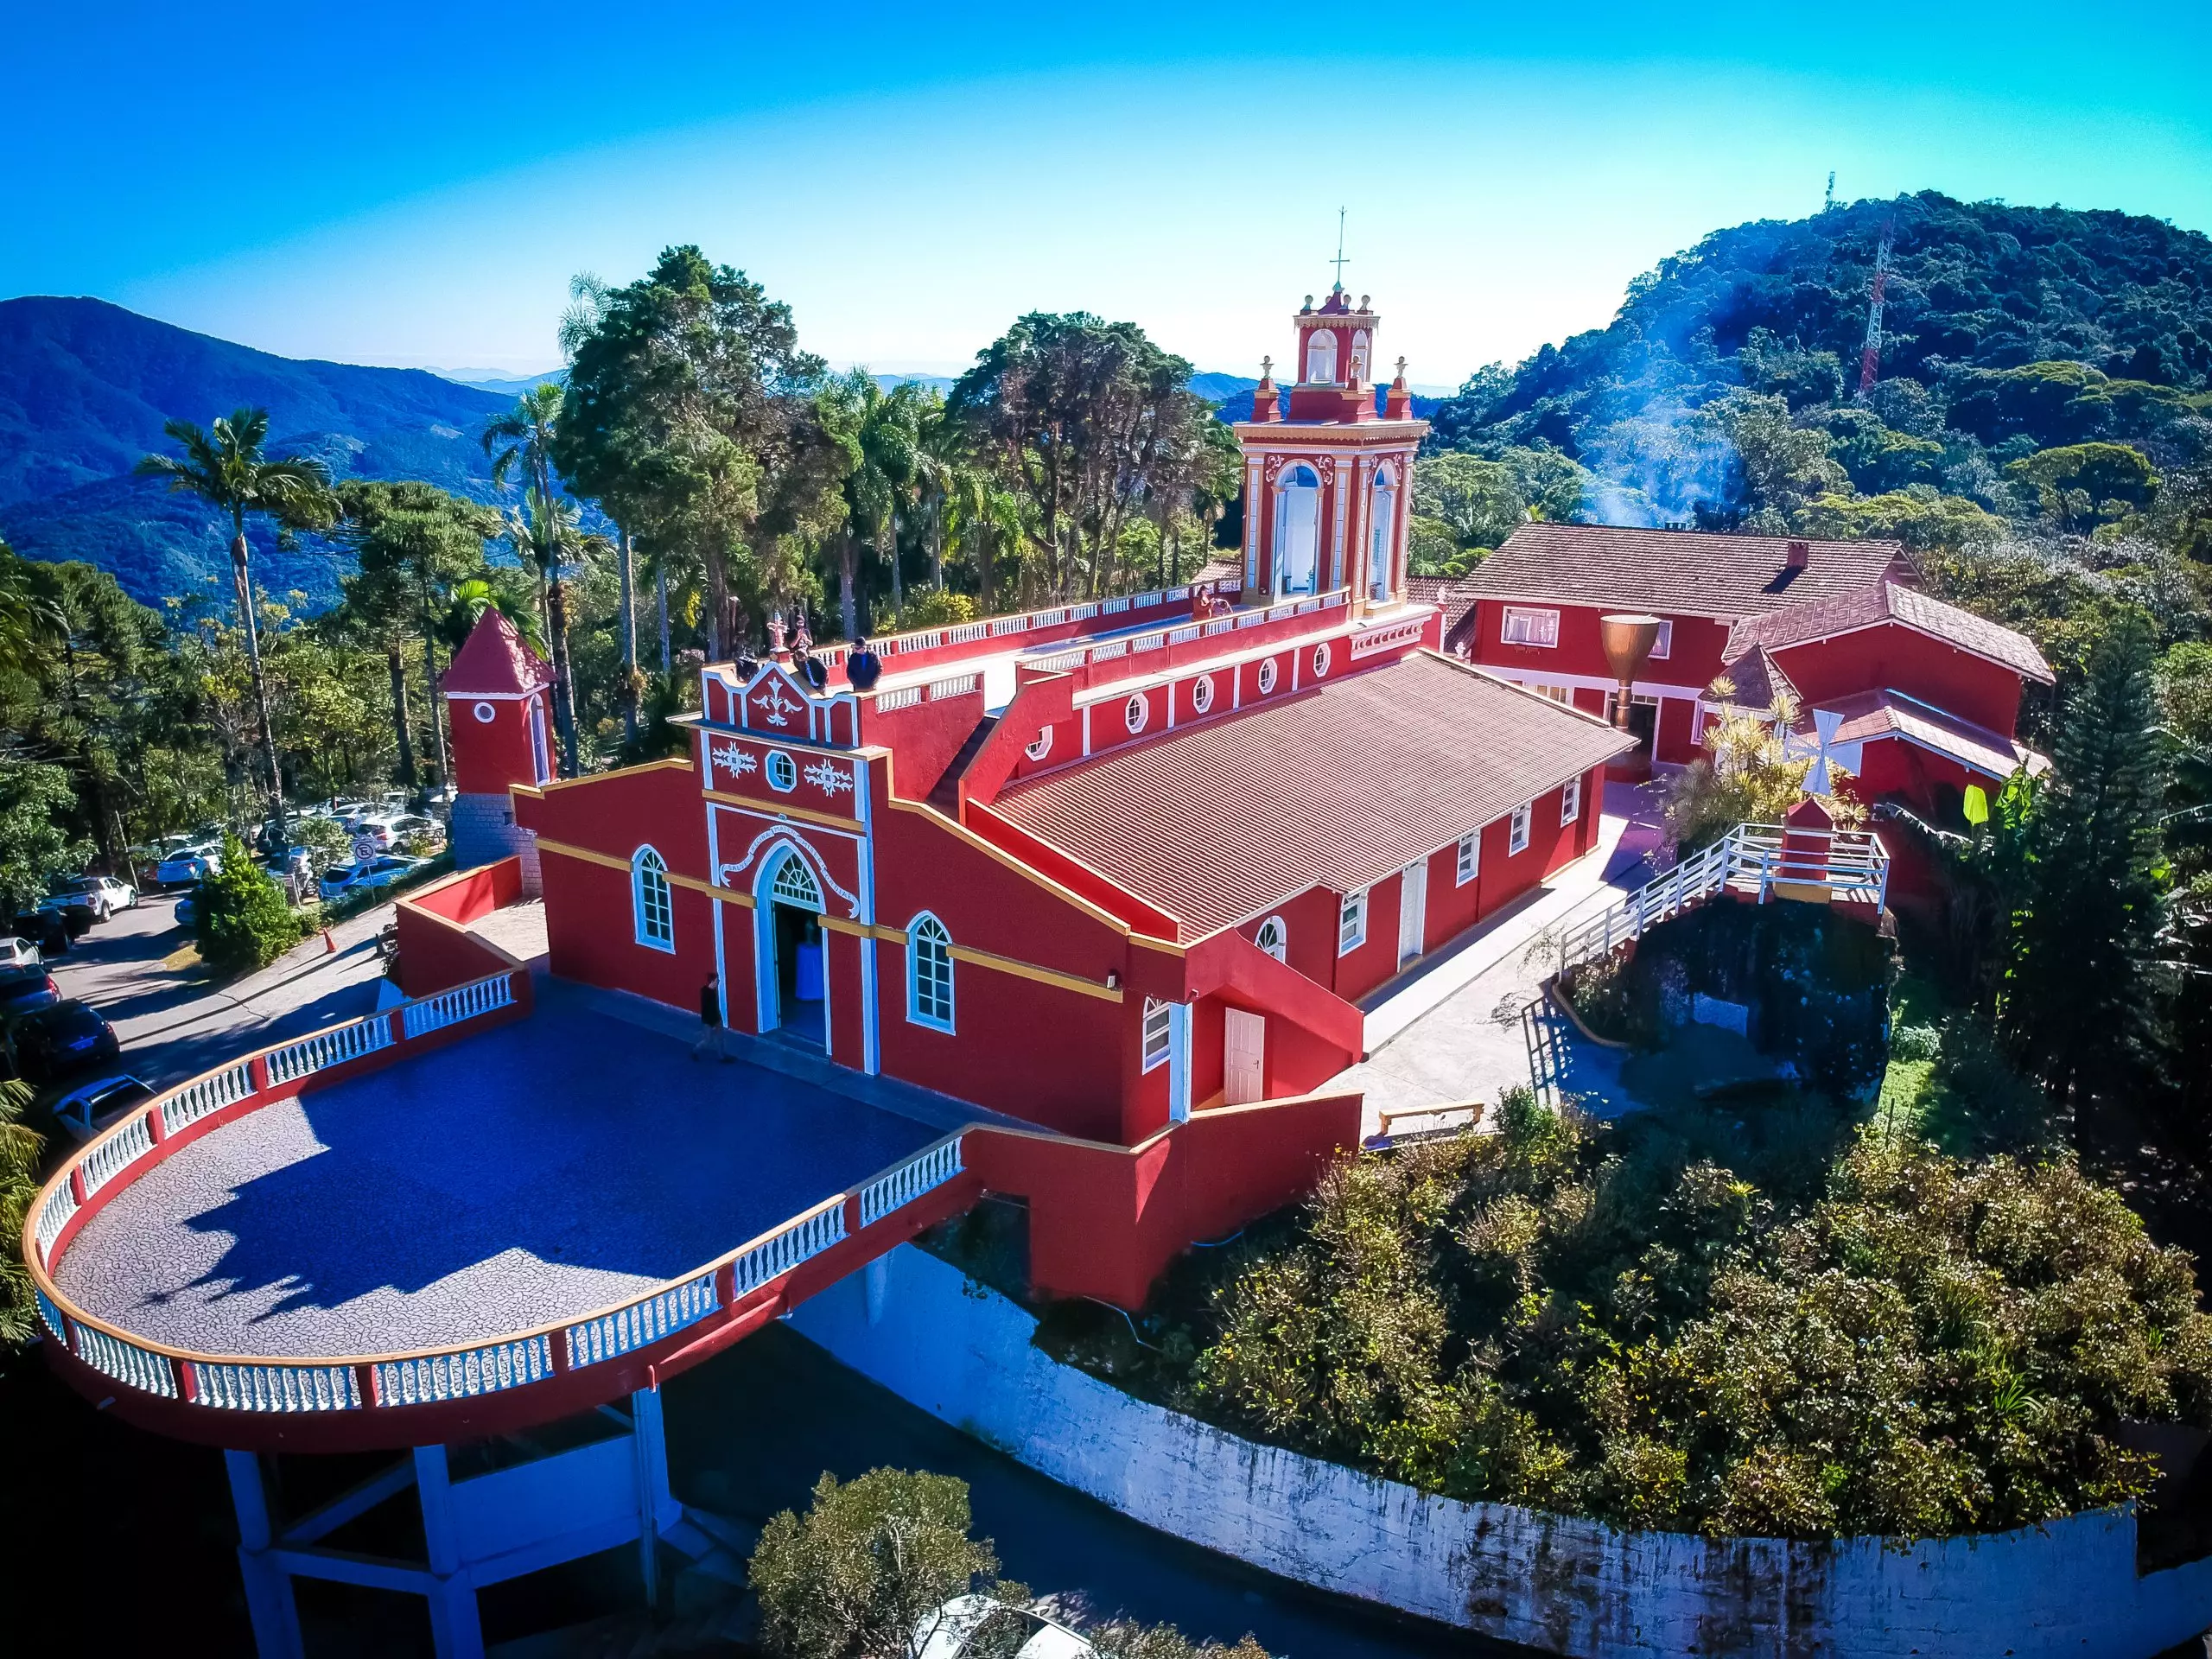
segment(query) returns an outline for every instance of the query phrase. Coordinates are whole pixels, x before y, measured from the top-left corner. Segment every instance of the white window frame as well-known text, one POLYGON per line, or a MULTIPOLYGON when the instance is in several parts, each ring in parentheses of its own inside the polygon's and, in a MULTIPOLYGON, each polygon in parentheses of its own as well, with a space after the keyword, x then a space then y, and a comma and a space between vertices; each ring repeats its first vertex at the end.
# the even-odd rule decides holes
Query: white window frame
MULTIPOLYGON (((918 914, 907 926, 907 1018, 910 1023, 950 1033, 955 1031, 955 960, 949 931, 933 914, 925 911, 918 914), (939 999, 933 994, 929 996, 930 1007, 925 1004, 925 950, 931 946, 942 957, 942 1014, 933 1007, 939 999)), ((933 970, 926 976, 931 982, 937 979, 933 970)))
POLYGON ((1287 963, 1287 928, 1280 914, 1268 916, 1255 931, 1254 943, 1261 950, 1280 962, 1287 963), (1270 927, 1274 930, 1276 944, 1272 948, 1264 941, 1270 927))
POLYGON ((1579 820, 1582 779, 1579 777, 1569 780, 1561 788, 1560 827, 1571 826, 1579 820))
POLYGON ((1369 890, 1362 889, 1343 894, 1340 902, 1338 938, 1338 956, 1342 957, 1357 949, 1366 942, 1367 933, 1369 890))
POLYGON ((778 792, 788 793, 795 789, 798 778, 798 771, 795 760, 786 752, 779 749, 772 751, 766 755, 763 768, 763 775, 771 788, 778 792))
POLYGON ((1654 645, 1649 655, 1651 660, 1666 660, 1671 656, 1672 621, 1668 619, 1660 619, 1654 645))
POLYGON ((1145 1001, 1141 1028, 1141 1071, 1148 1072, 1170 1060, 1173 1052, 1173 1003, 1148 996, 1145 1001))
POLYGON ((638 849, 631 860, 634 942, 640 946, 671 954, 675 952, 672 888, 665 861, 650 843, 638 849), (658 927, 653 925, 658 912, 658 927))
POLYGON ((1271 694, 1278 682, 1278 674, 1275 661, 1272 657, 1261 661, 1257 673, 1256 681, 1258 691, 1263 696, 1271 694))
POLYGON ((1516 855, 1526 850, 1530 843, 1533 802, 1523 804, 1515 808, 1511 815, 1509 838, 1509 855, 1516 855))
POLYGON ((1190 698, 1194 712, 1203 715, 1209 711, 1213 703, 1214 688, 1212 677, 1209 675, 1201 675, 1193 679, 1190 685, 1190 698))
POLYGON ((1554 649, 1558 646, 1560 614, 1558 610, 1508 605, 1503 610, 1500 627, 1501 643, 1532 648, 1554 649), (1528 637, 1516 637, 1516 624, 1522 625, 1518 632, 1528 637))
POLYGON ((1480 869, 1481 830, 1478 830, 1461 836, 1458 844, 1455 886, 1462 887, 1478 877, 1480 869))
POLYGON ((1313 647, 1311 661, 1313 676, 1316 680, 1325 677, 1332 663, 1332 652, 1330 645, 1325 641, 1313 647))
POLYGON ((1147 726, 1149 715, 1148 701, 1143 693, 1135 693, 1127 700, 1124 709, 1124 723, 1130 734, 1141 734, 1147 726))
POLYGON ((1041 762, 1051 753, 1055 728, 1049 724, 1042 728, 1037 737, 1025 747, 1024 754, 1033 762, 1041 762))

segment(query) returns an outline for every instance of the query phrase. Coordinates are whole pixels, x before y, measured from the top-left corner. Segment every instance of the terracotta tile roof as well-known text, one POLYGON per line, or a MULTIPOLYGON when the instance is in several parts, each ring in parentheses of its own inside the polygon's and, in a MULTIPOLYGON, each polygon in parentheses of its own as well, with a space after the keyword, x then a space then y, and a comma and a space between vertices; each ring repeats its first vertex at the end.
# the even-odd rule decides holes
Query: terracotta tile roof
POLYGON ((2054 675, 2034 645, 2020 633, 1910 588, 1886 582, 1867 589, 1821 600, 1800 601, 1760 616, 1739 620, 1732 629, 1726 652, 1730 657, 1757 645, 1771 652, 1883 623, 1896 622, 2009 668, 2028 678, 2051 683, 2054 675))
MULTIPOLYGON (((1875 690, 1823 705, 1821 710, 1844 717, 1833 741, 1838 745, 1857 744, 1892 736, 1901 736, 1995 778, 2004 779, 2023 766, 2036 772, 2049 766, 2048 759, 2011 739, 1894 690, 1875 690)), ((1809 735, 1814 728, 1809 711, 1800 722, 1801 732, 1809 735)))
POLYGON ((1424 652, 1245 711, 1188 728, 1009 789, 993 809, 1184 921, 1185 938, 1203 938, 1319 885, 1339 892, 1361 889, 1633 746, 1602 722, 1453 661, 1424 652))
POLYGON ((1536 522, 1517 527, 1502 546, 1465 579, 1467 588, 1483 596, 1728 619, 1758 614, 1802 599, 1827 597, 1872 586, 1888 575, 1911 579, 1902 544, 1893 541, 1808 541, 1809 565, 1795 572, 1788 565, 1790 538, 1536 522))
POLYGON ((1458 627, 1481 594, 1464 577, 1432 577, 1408 575, 1405 582, 1408 596, 1414 602, 1434 605, 1443 613, 1443 634, 1447 639, 1458 627))
POLYGON ((1735 687, 1734 706, 1762 712, 1772 706, 1778 695, 1784 695, 1802 707, 1802 697, 1794 683, 1763 647, 1755 645, 1740 656, 1724 664, 1723 674, 1735 687))
POLYGON ((541 690, 553 683, 553 671, 524 644, 511 622, 495 608, 486 609, 440 680, 442 690, 448 695, 516 694, 541 690))

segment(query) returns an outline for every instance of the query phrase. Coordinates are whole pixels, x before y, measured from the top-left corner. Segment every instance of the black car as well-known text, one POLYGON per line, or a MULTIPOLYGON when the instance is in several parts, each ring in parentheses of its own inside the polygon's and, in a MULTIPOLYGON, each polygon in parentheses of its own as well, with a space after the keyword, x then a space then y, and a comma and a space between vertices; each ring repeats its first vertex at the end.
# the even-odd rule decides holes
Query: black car
POLYGON ((0 1027, 22 1014, 56 1005, 62 1000, 56 982, 41 968, 34 968, 0 977, 0 1027))
POLYGON ((73 929, 62 917, 46 912, 29 910, 16 914, 10 926, 10 931, 38 945, 43 954, 51 956, 68 953, 72 938, 81 934, 90 925, 89 918, 86 918, 85 926, 73 929))
POLYGON ((13 1020, 8 1028, 8 1042, 18 1076, 35 1085, 52 1083, 94 1065, 111 1063, 119 1056, 119 1044, 112 1027, 88 1004, 72 999, 26 1014, 13 1020))

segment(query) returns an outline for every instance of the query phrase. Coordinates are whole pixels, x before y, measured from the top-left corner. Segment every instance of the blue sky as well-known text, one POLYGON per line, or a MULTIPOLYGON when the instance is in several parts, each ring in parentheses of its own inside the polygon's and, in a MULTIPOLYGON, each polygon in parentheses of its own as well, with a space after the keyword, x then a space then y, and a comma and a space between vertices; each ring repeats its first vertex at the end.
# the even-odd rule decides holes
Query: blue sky
POLYGON ((568 4, 505 10, 388 3, 367 8, 52 6, 12 18, 9 163, 0 169, 0 293, 92 293, 175 322, 295 356, 531 371, 556 360, 552 333, 575 270, 626 281, 666 243, 693 240, 788 299, 815 350, 885 370, 954 371, 1022 309, 1087 309, 1133 320, 1203 367, 1254 372, 1303 294, 1326 288, 1338 205, 1350 207, 1348 287, 1375 296, 1385 359, 1405 353, 1415 383, 1441 384, 1609 318, 1628 279, 1719 225, 1815 211, 1830 168, 1846 200, 1932 187, 1964 197, 2124 208, 2212 230, 2212 7, 2181 4, 1868 6, 1402 5, 1393 8, 568 4))

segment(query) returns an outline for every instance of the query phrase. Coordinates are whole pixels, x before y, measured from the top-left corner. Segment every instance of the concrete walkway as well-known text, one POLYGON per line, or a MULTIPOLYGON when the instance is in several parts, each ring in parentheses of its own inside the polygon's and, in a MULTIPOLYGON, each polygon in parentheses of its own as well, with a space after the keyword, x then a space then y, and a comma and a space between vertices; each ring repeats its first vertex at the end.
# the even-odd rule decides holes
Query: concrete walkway
MULTIPOLYGON (((1379 1133, 1382 1114, 1473 1101, 1493 1103, 1505 1086, 1529 1082, 1528 1054, 1521 1014, 1551 968, 1548 953, 1536 947, 1561 923, 1650 880, 1649 856, 1658 844, 1660 795, 1656 785, 1607 785, 1598 845, 1586 855, 1451 949, 1382 988, 1366 1002, 1368 1058, 1325 1086, 1363 1089, 1366 1095, 1363 1135, 1379 1133)), ((1610 1052, 1580 1044, 1575 1056, 1596 1089, 1610 1052)))

